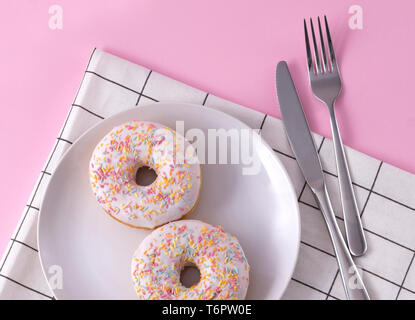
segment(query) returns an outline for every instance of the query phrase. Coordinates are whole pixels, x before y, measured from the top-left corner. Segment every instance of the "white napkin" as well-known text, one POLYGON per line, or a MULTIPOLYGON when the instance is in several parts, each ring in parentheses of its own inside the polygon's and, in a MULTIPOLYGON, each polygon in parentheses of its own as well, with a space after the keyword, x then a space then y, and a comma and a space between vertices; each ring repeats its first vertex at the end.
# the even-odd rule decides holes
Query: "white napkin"
MULTIPOLYGON (((298 196, 302 222, 302 236, 299 260, 291 282, 283 298, 288 299, 344 299, 344 294, 334 254, 324 222, 310 191, 305 182, 290 149, 280 120, 222 99, 102 51, 94 49, 79 89, 63 127, 23 212, 22 217, 0 262, 0 299, 52 299, 53 295, 41 270, 37 247, 37 223, 39 207, 48 181, 62 155, 81 134, 104 118, 121 111, 120 105, 128 108, 156 101, 173 101, 195 103, 223 111, 241 120, 253 128, 259 128, 263 137, 271 146, 284 164, 292 179, 298 196)), ((356 263, 364 269, 363 277, 372 299, 415 299, 415 267, 412 263, 415 249, 415 176, 404 171, 349 148, 346 148, 358 203, 361 209, 369 249, 364 257, 356 259, 356 263)), ((315 135, 325 172, 330 193, 339 224, 343 226, 335 163, 331 140, 315 135)))

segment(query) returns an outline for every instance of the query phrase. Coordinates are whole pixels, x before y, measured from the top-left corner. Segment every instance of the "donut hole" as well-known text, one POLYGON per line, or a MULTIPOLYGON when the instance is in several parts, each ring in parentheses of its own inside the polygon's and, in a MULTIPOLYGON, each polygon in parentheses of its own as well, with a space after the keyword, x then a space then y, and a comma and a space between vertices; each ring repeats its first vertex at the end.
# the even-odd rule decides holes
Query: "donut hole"
POLYGON ((147 166, 142 166, 137 169, 135 179, 136 184, 140 186, 146 186, 150 185, 155 181, 157 177, 157 173, 151 168, 147 166))
POLYGON ((193 263, 188 262, 183 268, 182 268, 180 276, 180 281, 184 287, 189 288, 194 285, 200 282, 201 277, 199 268, 193 263))

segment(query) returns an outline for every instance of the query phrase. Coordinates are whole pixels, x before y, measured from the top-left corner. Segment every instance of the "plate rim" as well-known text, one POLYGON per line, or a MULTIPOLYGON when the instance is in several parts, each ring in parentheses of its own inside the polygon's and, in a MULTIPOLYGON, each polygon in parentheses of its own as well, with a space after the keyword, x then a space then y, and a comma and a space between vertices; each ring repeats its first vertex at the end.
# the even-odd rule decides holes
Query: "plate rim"
MULTIPOLYGON (((52 174, 41 201, 37 225, 37 234, 38 254, 43 275, 49 289, 55 299, 59 300, 54 290, 51 286, 45 268, 44 262, 42 257, 41 238, 40 233, 44 200, 49 191, 54 174, 59 168, 72 149, 72 146, 78 143, 81 139, 92 131, 98 126, 102 125, 103 122, 111 119, 125 113, 128 113, 138 108, 150 108, 155 105, 169 105, 169 107, 180 106, 186 106, 191 108, 204 110, 208 112, 216 113, 218 115, 229 118, 238 123, 242 127, 253 130, 253 134, 257 135, 262 143, 268 150, 274 159, 279 165, 288 182, 288 186, 292 195, 296 195, 293 182, 286 168, 282 162, 277 156, 275 152, 260 134, 259 134, 252 128, 242 121, 227 113, 216 109, 207 107, 201 104, 189 103, 183 103, 175 101, 163 101, 150 103, 137 107, 124 110, 116 113, 98 122, 83 133, 74 141, 69 149, 67 149, 59 160, 52 174)), ((274 300, 280 300, 286 291, 294 273, 298 261, 301 239, 301 219, 299 205, 296 196, 294 198, 295 217, 297 221, 296 225, 297 231, 297 235, 294 258, 289 275, 283 284, 280 296, 274 300)))

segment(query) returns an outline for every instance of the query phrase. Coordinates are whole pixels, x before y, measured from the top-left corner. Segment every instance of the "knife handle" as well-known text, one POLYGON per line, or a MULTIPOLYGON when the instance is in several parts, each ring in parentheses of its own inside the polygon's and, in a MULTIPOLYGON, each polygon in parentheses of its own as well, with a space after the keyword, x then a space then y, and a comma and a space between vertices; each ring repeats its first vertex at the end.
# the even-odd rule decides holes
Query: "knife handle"
POLYGON ((351 256, 345 242, 337 222, 325 184, 323 182, 323 185, 317 189, 313 190, 318 203, 328 228, 331 239, 334 249, 347 299, 354 300, 371 300, 362 280, 360 273, 351 256))

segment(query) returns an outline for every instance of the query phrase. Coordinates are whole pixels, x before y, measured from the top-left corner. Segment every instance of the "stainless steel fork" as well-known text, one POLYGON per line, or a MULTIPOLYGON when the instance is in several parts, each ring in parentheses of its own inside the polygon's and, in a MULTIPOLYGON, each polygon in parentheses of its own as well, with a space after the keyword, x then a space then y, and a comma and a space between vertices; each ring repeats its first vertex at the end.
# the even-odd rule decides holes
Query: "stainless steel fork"
POLYGON ((311 52, 306 20, 304 20, 304 27, 307 57, 308 72, 311 87, 314 95, 321 101, 327 105, 329 111, 334 147, 340 190, 347 240, 350 252, 355 256, 361 256, 367 251, 367 245, 363 230, 358 207, 356 201, 345 154, 341 137, 338 126, 334 109, 335 102, 341 90, 341 79, 330 34, 326 16, 324 16, 328 50, 328 55, 326 55, 326 49, 321 26, 320 19, 318 17, 318 23, 320 42, 321 56, 320 56, 317 43, 312 19, 310 17, 310 22, 314 51, 314 60, 311 52))

